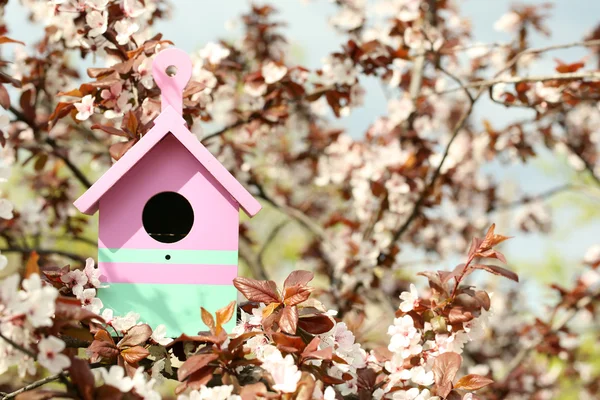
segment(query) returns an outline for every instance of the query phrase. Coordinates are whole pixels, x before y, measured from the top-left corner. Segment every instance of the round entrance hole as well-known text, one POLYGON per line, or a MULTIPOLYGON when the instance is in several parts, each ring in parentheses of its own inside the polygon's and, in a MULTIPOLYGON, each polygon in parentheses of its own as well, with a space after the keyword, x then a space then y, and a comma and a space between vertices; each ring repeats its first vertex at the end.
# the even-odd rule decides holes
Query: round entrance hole
POLYGON ((147 233, 154 239, 163 243, 172 243, 180 241, 188 235, 194 223, 194 215, 192 207, 188 200, 183 196, 175 192, 163 192, 157 194, 150 198, 144 207, 142 217, 143 226, 147 233))

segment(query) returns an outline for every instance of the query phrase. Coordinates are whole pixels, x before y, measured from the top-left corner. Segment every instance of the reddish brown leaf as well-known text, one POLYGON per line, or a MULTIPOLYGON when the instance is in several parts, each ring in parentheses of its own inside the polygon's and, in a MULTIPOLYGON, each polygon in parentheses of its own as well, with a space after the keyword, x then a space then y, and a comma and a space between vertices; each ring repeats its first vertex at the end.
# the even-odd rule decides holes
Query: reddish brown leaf
POLYGON ((288 306, 294 306, 301 303, 305 301, 309 298, 311 293, 314 289, 314 288, 306 286, 303 284, 297 284, 297 285, 286 287, 284 291, 284 303, 288 306))
POLYGON ((229 342, 228 349, 233 352, 238 347, 243 344, 247 340, 257 335, 261 334, 263 333, 258 331, 255 331, 251 332, 247 332, 238 336, 234 338, 229 342))
POLYGON ((95 380, 90 368, 88 362, 78 358, 71 358, 71 364, 68 370, 71 381, 76 387, 80 396, 84 400, 92 400, 94 397, 95 380))
POLYGON ((241 390, 239 395, 241 396, 242 400, 254 400, 258 398, 263 398, 258 394, 263 394, 267 392, 265 384, 261 382, 256 383, 243 386, 241 390))
POLYGON ((146 358, 150 355, 149 351, 145 348, 141 346, 134 346, 121 351, 121 355, 126 362, 130 364, 135 364, 142 360, 146 358))
POLYGON ((279 325, 282 331, 293 335, 296 334, 298 323, 298 311, 296 306, 289 307, 285 307, 281 312, 281 316, 279 321, 279 325))
POLYGON ((136 140, 131 140, 129 141, 116 143, 110 146, 109 151, 110 154, 113 159, 118 160, 138 141, 136 140))
POLYGON ((262 316, 263 320, 269 317, 281 304, 281 303, 276 302, 274 303, 268 304, 262 311, 262 316))
POLYGON ((9 109, 10 105, 10 99, 9 94, 7 90, 4 86, 5 85, 0 84, 0 105, 5 109, 9 109))
POLYGON ((512 238, 494 233, 495 228, 495 224, 492 224, 488 230, 484 239, 480 246, 479 250, 482 251, 492 248, 502 242, 512 238))
MULTIPOLYGON (((458 277, 465 272, 466 264, 462 263, 458 265, 457 265, 453 271, 442 276, 441 279, 442 283, 446 283, 452 279, 458 277)), ((442 271, 437 271, 440 272, 444 272, 442 271)))
POLYGON ((201 318, 204 323, 209 329, 212 334, 216 334, 216 328, 214 319, 212 315, 212 314, 202 307, 201 308, 201 318))
POLYGON ((21 41, 15 40, 5 36, 0 36, 0 44, 11 43, 25 45, 25 43, 21 41))
POLYGON ((131 137, 128 133, 120 129, 110 126, 98 124, 91 125, 91 129, 97 130, 101 130, 109 134, 128 138, 131 137))
POLYGON ((477 390, 491 384, 495 382, 493 380, 483 376, 474 374, 469 374, 459 379, 455 386, 456 389, 469 390, 469 391, 473 390, 477 390))
POLYGON ((212 379, 213 375, 214 367, 207 366, 199 370, 190 376, 185 383, 186 387, 195 390, 199 390, 205 385, 212 379))
POLYGON ((74 103, 72 102, 59 102, 56 107, 54 111, 50 116, 49 119, 49 123, 52 124, 56 122, 57 120, 69 115, 70 112, 75 109, 74 103))
POLYGON ((471 321, 474 317, 472 313, 462 307, 454 307, 449 311, 448 319, 451 324, 460 323, 471 321))
POLYGON ((499 266, 493 265, 481 264, 477 264, 472 267, 476 269, 484 270, 493 274, 505 277, 519 283, 519 279, 517 274, 509 270, 499 266))
POLYGON ((141 324, 133 327, 129 330, 123 339, 119 342, 118 347, 120 349, 141 345, 145 343, 152 335, 152 330, 149 325, 145 324, 141 324))
POLYGON ((108 385, 103 385, 96 389, 96 395, 95 400, 121 400, 124 395, 118 388, 108 385))
POLYGON ((219 334, 222 329, 222 325, 223 325, 230 321, 233 316, 236 309, 236 302, 232 300, 227 306, 220 309, 216 311, 216 334, 219 334))
POLYGON ((284 333, 276 332, 272 335, 273 342, 274 341, 278 348, 284 348, 288 352, 299 352, 305 350, 306 345, 304 341, 301 337, 297 336, 288 335, 284 333))
POLYGON ((325 333, 329 331, 334 327, 334 323, 331 318, 326 315, 323 314, 319 315, 311 316, 299 318, 298 322, 298 326, 305 331, 312 334, 321 334, 325 333))
POLYGON ((101 340, 94 340, 88 349, 91 353, 103 358, 109 359, 113 359, 117 357, 119 353, 119 351, 114 343, 109 342, 101 340))
POLYGON ((211 354, 201 354, 192 356, 188 360, 184 362, 178 370, 177 375, 179 381, 183 381, 190 376, 206 366, 211 362, 217 359, 219 355, 210 353, 211 354))
POLYGON ((235 287, 249 300, 269 304, 275 302, 281 302, 280 296, 277 290, 277 287, 274 281, 260 281, 248 278, 240 277, 236 277, 233 282, 235 287))
POLYGON ((480 303, 483 308, 487 311, 490 309, 491 303, 489 295, 485 291, 481 290, 479 290, 475 292, 475 297, 480 303))
POLYGON ((435 358, 432 369, 437 387, 437 394, 444 398, 449 394, 452 389, 452 383, 459 369, 462 362, 462 358, 459 354, 452 352, 446 352, 435 358))
POLYGON ((133 137, 135 137, 137 133, 138 127, 139 126, 137 118, 133 112, 129 111, 124 117, 123 119, 123 123, 122 127, 128 131, 131 135, 133 137))
POLYGON ((298 285, 305 285, 309 283, 314 277, 313 273, 309 271, 299 270, 291 272, 284 282, 284 289, 286 289, 298 285))
POLYGON ((303 352, 302 357, 305 359, 314 359, 327 360, 331 360, 333 356, 333 348, 331 347, 327 347, 327 348, 310 352, 303 352))
POLYGON ((570 73, 575 72, 584 67, 585 63, 581 61, 569 64, 565 63, 564 62, 560 60, 555 58, 554 61, 558 64, 556 68, 555 68, 557 72, 562 73, 570 73))

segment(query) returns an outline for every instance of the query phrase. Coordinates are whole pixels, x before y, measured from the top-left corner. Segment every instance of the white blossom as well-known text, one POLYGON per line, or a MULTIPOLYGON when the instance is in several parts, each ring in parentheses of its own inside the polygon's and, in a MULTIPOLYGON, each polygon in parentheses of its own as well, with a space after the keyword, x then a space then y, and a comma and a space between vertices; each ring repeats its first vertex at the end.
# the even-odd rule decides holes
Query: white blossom
POLYGON ((132 390, 134 383, 132 379, 125 375, 125 370, 120 366, 114 365, 107 371, 105 367, 99 368, 99 371, 105 384, 112 386, 120 390, 121 392, 126 393, 132 390))
POLYGON ((96 289, 90 288, 84 290, 79 294, 77 296, 82 303, 82 307, 94 313, 99 314, 101 309, 103 308, 103 304, 101 300, 96 297, 96 289))
POLYGON ((422 350, 422 346, 420 345, 421 333, 415 328, 413 319, 409 315, 405 315, 394 319, 394 325, 391 325, 388 330, 388 335, 392 336, 388 348, 391 352, 398 353, 404 358, 408 358, 410 355, 419 354, 422 350))
POLYGON ((357 71, 351 59, 347 58, 341 60, 337 57, 328 57, 323 59, 322 75, 321 78, 324 84, 330 85, 331 84, 342 84, 351 85, 355 83, 358 75, 357 71))
POLYGON ((301 373, 298 369, 293 357, 289 354, 284 358, 279 350, 273 346, 270 346, 269 351, 265 351, 263 355, 263 360, 262 368, 270 373, 275 383, 272 388, 283 393, 292 393, 296 391, 298 382, 301 376, 301 373))
POLYGON ((0 252, 0 271, 3 271, 6 267, 8 263, 7 257, 3 255, 0 252))
POLYGON ((101 35, 105 33, 107 29, 107 21, 108 15, 106 11, 101 12, 96 10, 89 12, 86 16, 86 23, 90 26, 91 30, 89 32, 89 36, 93 38, 94 37, 101 35))
POLYGON ((140 317, 140 315, 132 311, 128 313, 123 317, 114 317, 111 322, 111 325, 118 331, 125 332, 131 328, 136 325, 140 317))
POLYGON ((5 199, 0 199, 0 218, 8 220, 12 219, 14 217, 13 212, 13 206, 11 202, 9 200, 5 199))
POLYGON ((28 321, 34 327, 43 327, 52 325, 52 320, 55 310, 55 301, 58 296, 58 291, 53 287, 43 284, 38 274, 34 273, 27 278, 23 280, 22 285, 24 290, 22 298, 21 310, 26 316, 28 321))
POLYGON ((176 400, 241 400, 241 397, 232 393, 234 388, 232 385, 222 385, 220 386, 216 386, 209 388, 205 386, 202 386, 199 391, 195 390, 191 391, 188 395, 179 395, 176 400))
POLYGON ((86 258, 86 264, 84 270, 85 275, 89 284, 98 289, 101 285, 100 279, 100 273, 99 269, 95 265, 94 258, 86 258))
POLYGON ((199 54, 201 58, 207 61, 211 64, 217 64, 230 55, 230 50, 226 48, 220 44, 212 42, 210 42, 205 45, 203 49, 200 50, 199 54))
POLYGON ((349 7, 342 7, 334 17, 330 18, 330 23, 335 27, 342 30, 347 31, 351 31, 359 27, 363 24, 363 15, 356 10, 349 7))
POLYGON ((53 336, 41 339, 38 345, 38 362, 52 373, 55 374, 60 372, 71 365, 70 359, 65 355, 60 353, 65 349, 65 343, 61 340, 53 336))
POLYGON ((415 305, 418 305, 419 298, 417 290, 414 284, 410 283, 410 292, 401 292, 400 298, 402 301, 400 305, 400 310, 406 313, 414 309, 415 305))
POLYGON ((114 27, 117 33, 116 40, 121 45, 126 45, 129 41, 131 36, 139 30, 139 25, 134 22, 130 22, 126 20, 120 20, 115 23, 114 27))
POLYGON ((166 337, 166 327, 164 324, 160 324, 154 329, 152 334, 151 337, 154 341, 164 346, 168 345, 172 340, 171 338, 166 337))
POLYGON ((501 16, 494 24, 494 29, 497 31, 501 31, 509 33, 516 31, 519 25, 521 18, 517 13, 513 12, 509 12, 501 16))
POLYGON ((408 119, 408 118, 412 113, 415 109, 413 102, 408 95, 405 94, 401 99, 393 99, 388 102, 388 108, 389 120, 394 126, 399 124, 408 119))
POLYGON ((262 66, 261 72, 263 76, 265 83, 270 84, 276 83, 282 79, 287 73, 287 68, 283 65, 278 65, 272 61, 262 66))

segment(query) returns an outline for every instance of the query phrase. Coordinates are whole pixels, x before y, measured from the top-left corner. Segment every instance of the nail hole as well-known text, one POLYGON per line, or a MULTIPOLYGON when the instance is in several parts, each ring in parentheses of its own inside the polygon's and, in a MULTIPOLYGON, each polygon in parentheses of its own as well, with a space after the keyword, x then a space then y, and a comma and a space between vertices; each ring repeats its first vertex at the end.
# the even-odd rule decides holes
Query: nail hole
POLYGON ((166 255, 165 258, 166 260, 170 260, 171 258, 171 256, 170 255, 166 255))
POLYGON ((169 66, 165 69, 166 74, 171 77, 175 76, 177 72, 177 67, 173 65, 169 66))

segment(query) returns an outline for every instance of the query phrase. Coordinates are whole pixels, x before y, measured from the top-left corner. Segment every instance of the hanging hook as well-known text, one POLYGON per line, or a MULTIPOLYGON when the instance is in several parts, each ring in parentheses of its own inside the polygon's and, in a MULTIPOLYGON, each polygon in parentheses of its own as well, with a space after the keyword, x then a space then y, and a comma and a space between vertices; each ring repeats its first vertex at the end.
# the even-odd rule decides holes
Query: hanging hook
POLYGON ((161 92, 161 108, 163 112, 170 105, 177 113, 182 114, 183 106, 183 99, 182 94, 184 89, 191 78, 192 70, 192 63, 187 53, 182 50, 175 48, 168 48, 158 53, 153 62, 152 67, 152 74, 155 81, 161 92))

